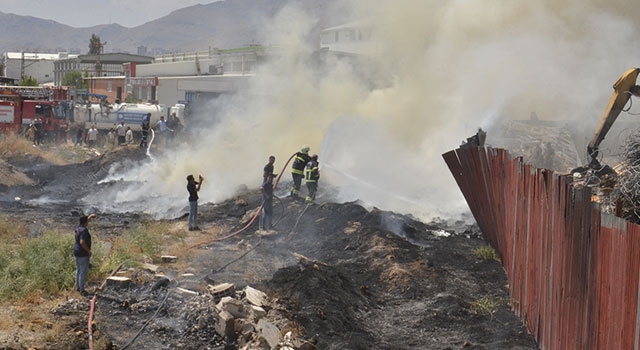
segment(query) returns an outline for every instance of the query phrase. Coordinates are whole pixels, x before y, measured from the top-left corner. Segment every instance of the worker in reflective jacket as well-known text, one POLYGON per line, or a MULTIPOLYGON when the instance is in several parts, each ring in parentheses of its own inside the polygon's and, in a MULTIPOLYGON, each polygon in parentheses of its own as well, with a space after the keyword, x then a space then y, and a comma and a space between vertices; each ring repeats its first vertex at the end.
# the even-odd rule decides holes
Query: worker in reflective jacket
POLYGON ((320 176, 319 169, 318 156, 314 154, 311 159, 307 164, 306 169, 306 183, 308 190, 308 194, 305 200, 305 202, 309 203, 314 201, 316 196, 317 189, 320 176))
POLYGON ((309 146, 304 145, 301 150, 301 151, 296 153, 292 166, 292 170, 293 184, 291 191, 291 195, 293 199, 298 199, 300 192, 301 182, 305 175, 304 174, 305 167, 310 160, 311 159, 308 153, 310 149, 309 146))

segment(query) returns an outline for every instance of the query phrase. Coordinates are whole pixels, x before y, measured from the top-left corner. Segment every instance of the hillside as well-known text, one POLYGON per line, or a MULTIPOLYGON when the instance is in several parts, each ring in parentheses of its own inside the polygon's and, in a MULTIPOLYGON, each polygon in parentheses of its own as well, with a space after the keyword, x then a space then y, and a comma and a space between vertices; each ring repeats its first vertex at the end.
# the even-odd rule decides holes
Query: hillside
MULTIPOLYGON (((146 46, 149 53, 152 49, 160 48, 167 52, 182 52, 205 50, 210 47, 226 48, 237 47, 249 44, 278 44, 263 35, 265 24, 271 23, 282 9, 288 6, 299 8, 317 18, 312 33, 345 20, 349 12, 343 8, 336 11, 334 7, 339 6, 337 0, 226 0, 203 5, 196 5, 177 10, 166 16, 133 28, 127 28, 118 24, 99 24, 86 28, 75 28, 50 20, 46 20, 28 16, 22 16, 0 12, 0 21, 3 29, 0 33, 0 52, 54 52, 68 51, 72 53, 85 54, 88 50, 89 39, 93 33, 106 42, 105 52, 121 52, 136 53, 139 46, 146 46), (54 35, 42 35, 42 33, 51 33, 54 35)), ((315 40, 315 35, 311 35, 309 41, 315 40)), ((112 20, 117 23, 117 17, 112 20)))

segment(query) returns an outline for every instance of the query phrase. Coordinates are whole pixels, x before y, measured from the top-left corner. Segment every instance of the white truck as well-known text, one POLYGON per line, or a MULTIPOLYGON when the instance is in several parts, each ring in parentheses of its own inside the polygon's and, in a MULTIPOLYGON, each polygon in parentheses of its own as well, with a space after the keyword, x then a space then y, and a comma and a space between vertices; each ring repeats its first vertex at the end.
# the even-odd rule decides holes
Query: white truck
POLYGON ((149 113, 151 113, 150 125, 153 127, 162 116, 166 116, 166 110, 164 105, 148 104, 133 104, 129 103, 115 104, 101 104, 97 103, 85 104, 81 103, 74 106, 74 114, 75 122, 82 124, 86 130, 95 124, 97 129, 107 131, 113 129, 115 125, 124 121, 126 126, 130 126, 133 131, 140 131, 143 118, 149 113))

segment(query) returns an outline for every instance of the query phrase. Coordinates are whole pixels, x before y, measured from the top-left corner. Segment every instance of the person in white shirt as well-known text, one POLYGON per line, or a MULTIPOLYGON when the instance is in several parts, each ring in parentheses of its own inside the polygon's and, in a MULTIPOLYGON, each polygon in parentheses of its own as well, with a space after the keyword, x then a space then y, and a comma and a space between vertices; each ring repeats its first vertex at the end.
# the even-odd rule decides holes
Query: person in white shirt
POLYGON ((90 129, 87 132, 87 142, 90 148, 95 146, 97 141, 98 131, 95 125, 92 125, 90 129))
POLYGON ((161 116, 159 121, 156 123, 156 127, 159 132, 160 140, 164 143, 166 143, 168 137, 170 132, 173 132, 173 130, 169 128, 165 119, 164 116, 161 116))
POLYGON ((121 121, 121 123, 117 125, 116 129, 118 140, 118 144, 120 145, 124 145, 126 141, 126 131, 125 122, 123 121, 121 121))
POLYGON ((130 127, 128 126, 127 125, 125 136, 125 140, 126 144, 130 144, 133 143, 133 133, 130 127))

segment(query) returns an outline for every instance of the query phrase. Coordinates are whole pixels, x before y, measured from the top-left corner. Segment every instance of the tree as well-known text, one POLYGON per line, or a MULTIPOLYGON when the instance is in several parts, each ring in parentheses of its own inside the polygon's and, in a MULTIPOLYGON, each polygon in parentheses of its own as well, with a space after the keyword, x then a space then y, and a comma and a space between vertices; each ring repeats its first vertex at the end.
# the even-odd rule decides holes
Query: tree
POLYGON ((84 80, 81 72, 77 71, 73 71, 65 74, 62 81, 62 85, 67 86, 72 86, 76 88, 86 88, 87 84, 86 80, 84 80))
POLYGON ((100 37, 99 37, 94 34, 93 33, 90 39, 89 50, 89 55, 97 55, 101 53, 102 48, 103 44, 101 41, 100 37))
POLYGON ((31 76, 25 75, 22 80, 21 80, 19 85, 22 86, 38 86, 37 80, 31 76))

